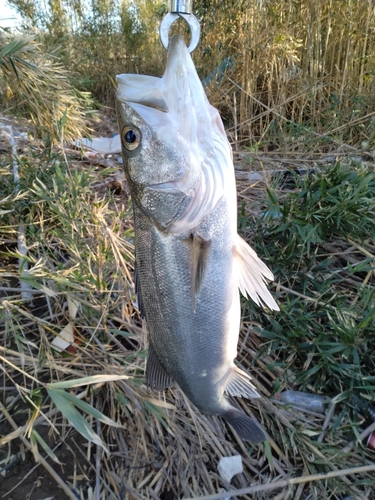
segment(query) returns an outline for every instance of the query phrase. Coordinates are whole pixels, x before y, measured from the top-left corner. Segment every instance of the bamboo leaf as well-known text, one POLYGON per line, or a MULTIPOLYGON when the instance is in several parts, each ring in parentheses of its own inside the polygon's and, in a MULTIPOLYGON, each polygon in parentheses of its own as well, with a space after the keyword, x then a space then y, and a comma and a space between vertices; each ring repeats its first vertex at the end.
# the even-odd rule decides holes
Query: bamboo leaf
POLYGON ((50 458, 55 462, 60 465, 63 465, 59 460, 53 451, 40 435, 35 429, 32 429, 30 436, 30 439, 33 444, 39 443, 42 447, 47 453, 50 458))
POLYGON ((90 385, 94 384, 120 380, 126 380, 132 378, 125 375, 112 375, 108 374, 108 375, 102 374, 104 375, 95 375, 81 378, 58 382, 51 383, 46 386, 50 389, 68 389, 85 385, 90 385))
POLYGON ((35 36, 24 36, 22 37, 17 37, 4 46, 0 51, 0 58, 14 56, 16 53, 21 51, 31 43, 35 38, 35 36))
POLYGON ((108 417, 107 417, 98 410, 94 408, 90 405, 84 401, 78 398, 72 394, 65 391, 61 389, 51 389, 59 392, 68 401, 74 406, 90 415, 95 418, 108 425, 120 428, 123 427, 122 425, 117 423, 108 417))
POLYGON ((100 446, 109 454, 108 450, 99 436, 94 431, 67 397, 65 392, 57 389, 47 389, 48 394, 55 405, 67 420, 74 426, 76 430, 88 440, 100 446))

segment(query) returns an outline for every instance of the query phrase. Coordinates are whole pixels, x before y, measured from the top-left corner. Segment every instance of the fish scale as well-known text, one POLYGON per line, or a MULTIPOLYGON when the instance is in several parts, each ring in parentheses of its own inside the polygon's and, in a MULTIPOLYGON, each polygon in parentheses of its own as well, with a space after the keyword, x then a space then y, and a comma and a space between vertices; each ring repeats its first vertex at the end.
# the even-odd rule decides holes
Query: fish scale
POLYGON ((130 189, 133 206, 136 260, 136 287, 141 311, 146 319, 149 335, 149 351, 146 369, 147 384, 154 390, 163 390, 176 383, 202 413, 224 417, 243 439, 256 443, 265 439, 265 433, 253 419, 230 404, 224 394, 254 398, 260 397, 248 375, 235 365, 240 323, 239 289, 258 304, 277 310, 277 305, 265 285, 265 278, 272 279, 272 274, 251 248, 237 235, 237 203, 232 153, 218 112, 208 102, 183 38, 178 35, 171 38, 166 69, 163 78, 134 75, 120 75, 116 104, 121 137, 125 173, 130 189))

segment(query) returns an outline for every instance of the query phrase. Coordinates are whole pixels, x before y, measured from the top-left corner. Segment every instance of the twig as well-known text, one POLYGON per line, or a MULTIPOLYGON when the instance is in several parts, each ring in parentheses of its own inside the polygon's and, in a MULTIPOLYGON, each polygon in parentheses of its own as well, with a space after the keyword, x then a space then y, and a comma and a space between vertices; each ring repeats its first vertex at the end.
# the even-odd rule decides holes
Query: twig
POLYGON ((336 407, 336 403, 333 403, 330 407, 325 420, 322 427, 322 431, 317 440, 318 442, 322 442, 324 435, 324 430, 327 428, 330 421, 334 413, 336 407))
POLYGON ((282 488, 291 485, 323 480, 331 479, 331 478, 363 473, 368 472, 375 471, 375 464, 363 466, 337 471, 332 471, 327 473, 321 474, 302 476, 301 477, 278 481, 273 483, 269 483, 236 490, 228 492, 205 496, 185 499, 186 500, 219 500, 236 496, 260 492, 282 488))
MULTIPOLYGON (((22 292, 21 288, 4 287, 0 287, 0 291, 22 293, 22 292)), ((39 291, 41 290, 34 289, 30 289, 29 292, 31 294, 39 294, 42 296, 44 296, 43 292, 39 291)))
MULTIPOLYGON (((2 361, 10 366, 17 371, 21 373, 25 376, 31 379, 39 385, 45 385, 44 383, 39 381, 34 377, 25 371, 19 368, 8 360, 2 356, 0 356, 0 361, 2 361)), ((6 370, 1 366, 0 365, 1 370, 2 368, 5 373, 6 370)))
MULTIPOLYGON (((304 488, 306 484, 307 483, 300 483, 298 486, 297 490, 294 496, 293 500, 299 500, 302 495, 304 488)), ((305 467, 305 472, 307 472, 307 470, 305 467)))
POLYGON ((348 237, 348 242, 350 243, 357 248, 358 251, 362 253, 367 257, 372 258, 370 259, 375 259, 375 255, 374 255, 362 246, 353 240, 349 238, 348 237))
POLYGON ((237 118, 237 108, 236 95, 236 91, 234 91, 233 94, 233 104, 234 110, 233 108, 234 126, 234 133, 235 139, 234 148, 236 152, 238 147, 237 141, 238 143, 238 132, 237 127, 238 129, 237 118))

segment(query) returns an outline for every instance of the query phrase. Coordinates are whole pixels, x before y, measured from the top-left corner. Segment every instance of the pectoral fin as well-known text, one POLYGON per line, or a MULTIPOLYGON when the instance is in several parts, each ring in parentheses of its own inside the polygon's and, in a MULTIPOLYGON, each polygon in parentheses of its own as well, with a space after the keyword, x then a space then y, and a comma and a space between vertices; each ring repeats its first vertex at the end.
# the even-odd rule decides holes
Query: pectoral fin
POLYGON ((191 249, 191 295, 192 307, 195 314, 196 308, 196 295, 199 291, 204 275, 209 254, 211 245, 211 241, 207 241, 200 237, 192 234, 191 249))
POLYGON ((235 266, 237 275, 238 286, 242 294, 246 297, 250 297, 258 305, 265 305, 271 309, 278 311, 279 308, 266 286, 265 279, 274 280, 273 274, 257 255, 253 249, 238 235, 234 253, 235 266))
POLYGON ((250 398, 259 398, 260 396, 253 384, 251 382, 251 377, 243 371, 237 367, 233 367, 228 378, 226 382, 225 391, 228 395, 250 398))
POLYGON ((162 391, 171 386, 175 384, 172 378, 164 368, 161 364, 151 344, 150 343, 148 354, 146 369, 146 381, 149 388, 153 390, 162 391))

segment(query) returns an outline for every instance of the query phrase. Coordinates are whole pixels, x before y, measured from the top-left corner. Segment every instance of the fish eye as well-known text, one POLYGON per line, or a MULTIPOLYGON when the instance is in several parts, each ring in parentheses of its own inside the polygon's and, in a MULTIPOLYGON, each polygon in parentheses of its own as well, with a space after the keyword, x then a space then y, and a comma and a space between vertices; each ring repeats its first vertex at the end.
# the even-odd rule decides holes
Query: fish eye
POLYGON ((141 134, 140 132, 137 128, 133 127, 124 127, 121 134, 122 143, 123 145, 127 150, 132 151, 136 149, 139 145, 141 140, 141 134))

